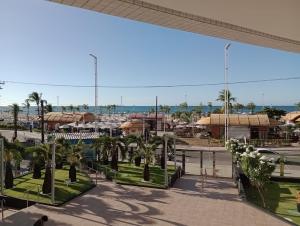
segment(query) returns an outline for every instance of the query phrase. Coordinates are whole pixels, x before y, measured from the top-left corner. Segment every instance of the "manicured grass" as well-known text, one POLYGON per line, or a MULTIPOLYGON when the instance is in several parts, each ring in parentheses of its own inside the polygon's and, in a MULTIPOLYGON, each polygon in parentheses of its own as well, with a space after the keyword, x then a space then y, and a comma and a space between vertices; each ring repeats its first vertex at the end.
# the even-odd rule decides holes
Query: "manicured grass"
MULTIPOLYGON (((272 182, 266 186, 265 197, 267 207, 271 212, 275 213, 280 216, 286 218, 291 219, 295 224, 300 225, 300 214, 297 210, 296 203, 296 196, 300 189, 300 183, 276 182, 272 182)), ((258 193, 255 189, 251 188, 246 190, 247 199, 252 202, 262 207, 262 203, 258 193)))
MULTIPOLYGON (((68 169, 57 169, 55 172, 55 198, 56 204, 60 204, 65 202, 87 190, 93 186, 93 185, 89 178, 86 174, 77 172, 77 182, 68 186, 65 182, 69 178, 68 169)), ((22 199, 28 199, 32 201, 37 201, 42 203, 51 204, 51 199, 50 195, 38 195, 38 186, 40 187, 40 191, 42 190, 42 186, 44 177, 44 172, 43 170, 41 179, 32 179, 32 174, 30 174, 14 179, 15 188, 5 190, 5 195, 14 197, 22 199), (29 189, 28 195, 24 193, 28 190, 29 189)))
MULTIPOLYGON (((115 181, 120 184, 125 184, 141 186, 159 188, 165 188, 164 177, 164 170, 160 169, 160 167, 158 166, 150 166, 150 181, 144 181, 143 178, 144 163, 143 165, 142 163, 140 167, 135 166, 134 164, 130 164, 126 162, 127 163, 119 163, 118 166, 119 170, 116 176, 116 177, 115 181)), ((168 175, 171 176, 175 171, 175 169, 173 165, 169 165, 168 168, 168 175)), ((109 168, 111 166, 105 166, 109 168)))

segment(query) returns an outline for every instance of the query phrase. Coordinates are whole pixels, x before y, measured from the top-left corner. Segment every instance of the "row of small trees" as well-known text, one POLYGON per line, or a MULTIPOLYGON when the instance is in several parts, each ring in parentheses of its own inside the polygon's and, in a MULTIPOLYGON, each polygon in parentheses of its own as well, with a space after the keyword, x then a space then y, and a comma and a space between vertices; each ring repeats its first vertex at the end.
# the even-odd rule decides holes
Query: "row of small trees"
MULTIPOLYGON (((50 144, 41 144, 36 146, 25 148, 17 139, 13 142, 9 142, 6 138, 2 137, 4 141, 4 159, 6 164, 5 175, 5 188, 9 189, 13 187, 13 171, 11 163, 13 159, 15 162, 15 167, 19 167, 21 161, 24 156, 30 155, 31 160, 33 169, 33 178, 38 179, 42 177, 41 171, 45 168, 45 175, 42 190, 44 194, 51 193, 51 166, 52 150, 50 144)), ((81 140, 76 145, 71 145, 67 140, 63 139, 58 139, 56 142, 56 154, 57 168, 62 168, 64 159, 66 159, 70 165, 69 173, 69 177, 72 182, 76 180, 76 165, 81 158, 81 154, 83 149, 83 144, 81 140)))
MULTIPOLYGON (((119 158, 118 154, 121 153, 121 158, 123 162, 128 155, 128 160, 131 165, 134 161, 135 166, 140 166, 142 158, 144 158, 144 170, 143 177, 145 181, 150 181, 150 173, 149 166, 153 161, 156 149, 161 145, 162 149, 160 160, 160 165, 163 170, 165 167, 165 146, 164 137, 153 136, 146 144, 141 137, 130 135, 124 138, 116 137, 107 137, 107 136, 96 138, 89 147, 94 150, 97 157, 97 161, 105 165, 110 164, 111 169, 118 171, 118 164, 119 158), (135 143, 135 149, 130 145, 135 143)), ((26 148, 17 140, 13 142, 9 142, 4 137, 4 146, 6 167, 5 182, 5 188, 9 189, 13 187, 13 174, 11 161, 14 159, 16 168, 20 163, 23 157, 28 155, 31 159, 34 179, 40 179, 42 176, 41 170, 45 168, 45 173, 44 182, 42 188, 43 193, 47 194, 51 192, 51 171, 52 145, 48 143, 26 148)), ((80 139, 77 144, 72 145, 69 141, 63 138, 55 140, 56 148, 56 168, 63 168, 63 164, 66 160, 70 166, 69 169, 69 178, 71 182, 75 182, 77 177, 77 172, 76 167, 83 159, 83 153, 85 145, 80 139)), ((170 140, 167 143, 167 150, 172 150, 172 144, 170 140)))
MULTIPOLYGON (((109 164, 113 170, 118 171, 118 160, 119 158, 118 153, 120 153, 122 161, 126 160, 126 156, 128 156, 128 160, 131 165, 134 161, 135 166, 140 166, 142 157, 144 160, 144 174, 143 176, 145 181, 150 181, 150 176, 149 165, 153 162, 153 158, 155 154, 156 149, 161 145, 160 167, 163 169, 165 168, 165 146, 164 137, 160 137, 156 136, 152 137, 147 143, 140 137, 134 135, 130 135, 124 138, 114 137, 106 137, 108 136, 101 137, 95 140, 91 147, 94 149, 97 157, 97 161, 105 165, 109 164), (135 149, 130 145, 135 144, 135 149), (109 163, 109 158, 111 160, 109 163)), ((167 150, 172 150, 172 144, 170 140, 168 140, 167 145, 168 145, 167 150)))

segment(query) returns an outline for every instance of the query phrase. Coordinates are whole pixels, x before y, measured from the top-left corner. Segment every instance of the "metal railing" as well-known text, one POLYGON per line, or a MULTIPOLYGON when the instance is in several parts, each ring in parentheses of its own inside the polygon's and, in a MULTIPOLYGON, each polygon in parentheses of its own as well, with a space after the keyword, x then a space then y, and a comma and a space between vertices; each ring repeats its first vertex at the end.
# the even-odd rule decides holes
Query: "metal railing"
POLYGON ((4 221, 4 206, 5 200, 2 196, 1 201, 1 211, 2 221, 4 221))
MULTIPOLYGON (((95 183, 97 186, 98 180, 98 174, 101 175, 101 172, 93 168, 87 166, 85 167, 88 171, 88 173, 92 173, 91 172, 95 173, 95 177, 96 175, 95 179, 95 183)), ((94 179, 90 177, 92 180, 94 179)))
POLYGON ((39 202, 40 198, 40 185, 39 185, 35 187, 31 187, 26 190, 23 195, 24 198, 25 196, 26 200, 26 206, 29 207, 29 198, 30 192, 34 192, 36 187, 37 189, 37 200, 35 201, 39 202))

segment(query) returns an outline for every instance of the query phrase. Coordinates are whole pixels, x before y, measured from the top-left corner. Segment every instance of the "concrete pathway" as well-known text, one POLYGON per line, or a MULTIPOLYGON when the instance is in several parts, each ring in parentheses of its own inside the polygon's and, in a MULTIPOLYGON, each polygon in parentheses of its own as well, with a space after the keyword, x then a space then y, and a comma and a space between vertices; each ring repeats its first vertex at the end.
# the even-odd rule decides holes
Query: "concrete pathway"
POLYGON ((181 226, 185 225, 206 226, 248 226, 283 226, 288 224, 241 201, 237 195, 237 191, 230 180, 218 179, 211 179, 207 180, 203 188, 198 176, 185 176, 176 183, 174 188, 167 190, 118 185, 107 181, 101 180, 97 187, 82 196, 75 199, 61 207, 53 207, 42 205, 38 205, 32 206, 6 218, 4 226, 20 225, 25 226, 32 226, 34 221, 42 215, 48 215, 49 221, 45 226, 51 226, 55 225, 64 226, 72 226, 123 225, 132 225, 136 226, 145 225, 170 225, 181 226))

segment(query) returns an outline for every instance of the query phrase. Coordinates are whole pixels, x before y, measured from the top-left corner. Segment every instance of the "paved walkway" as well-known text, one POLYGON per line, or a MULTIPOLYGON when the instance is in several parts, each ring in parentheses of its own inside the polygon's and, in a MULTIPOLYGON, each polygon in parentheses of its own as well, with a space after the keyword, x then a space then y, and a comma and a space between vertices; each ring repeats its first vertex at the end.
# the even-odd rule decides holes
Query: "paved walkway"
POLYGON ((46 226, 58 225, 61 226, 71 226, 123 225, 132 225, 136 226, 145 225, 170 225, 181 226, 185 225, 206 226, 248 226, 282 226, 289 225, 280 220, 254 208, 239 200, 236 190, 230 180, 211 179, 207 180, 203 190, 197 176, 185 176, 176 183, 174 188, 168 190, 156 189, 117 185, 111 182, 102 180, 98 186, 82 196, 75 199, 61 207, 53 207, 41 205, 32 206, 6 218, 6 223, 1 224, 5 226, 19 225, 26 226, 32 226, 34 221, 42 215, 48 215, 49 221, 46 226))

